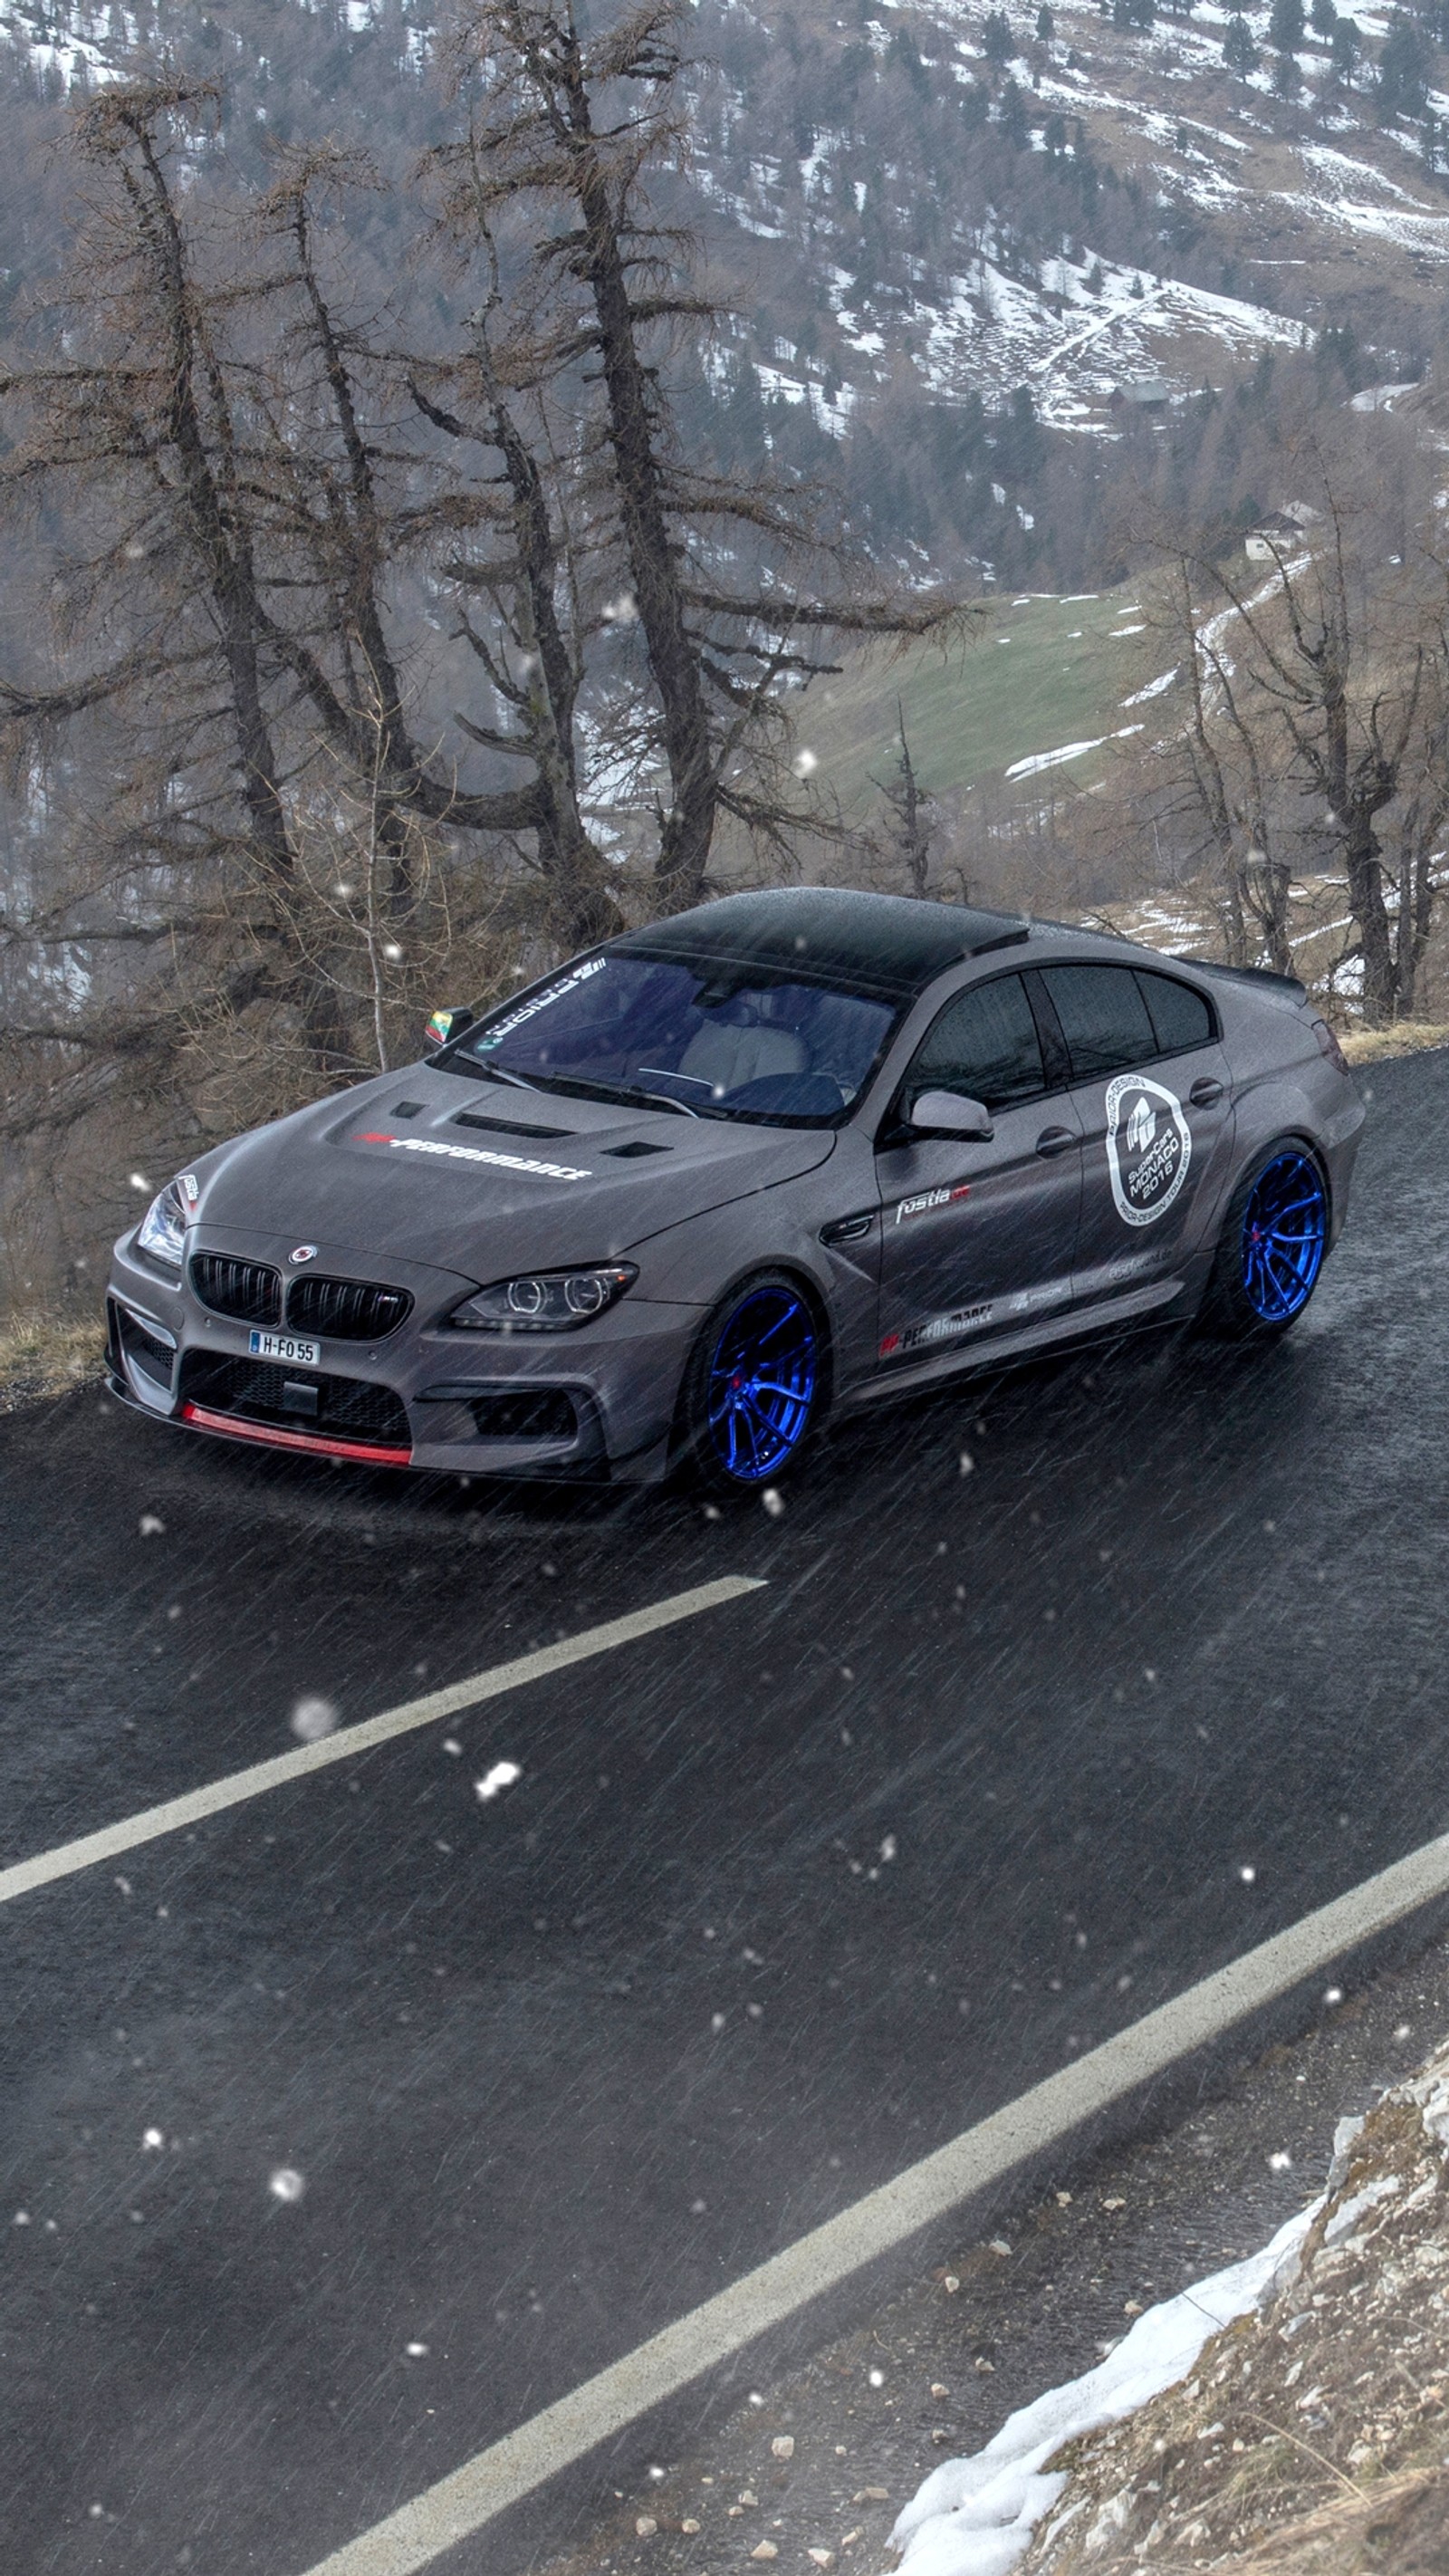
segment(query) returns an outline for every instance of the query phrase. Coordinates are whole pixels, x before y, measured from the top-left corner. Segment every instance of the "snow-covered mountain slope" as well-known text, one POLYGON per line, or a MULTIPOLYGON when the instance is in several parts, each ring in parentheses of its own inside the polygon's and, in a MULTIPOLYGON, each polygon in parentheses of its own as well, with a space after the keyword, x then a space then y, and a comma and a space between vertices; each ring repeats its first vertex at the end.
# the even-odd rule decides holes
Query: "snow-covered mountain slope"
MULTIPOLYGON (((1434 163, 1449 156, 1449 70, 1422 21, 1361 9, 1357 68, 1346 67, 1342 38, 1307 34, 1290 58, 1272 53, 1267 7, 1232 15, 1216 0, 1153 19, 1155 0, 992 6, 992 0, 696 0, 691 166, 663 182, 670 209, 695 220, 736 312, 718 347, 699 354, 696 422, 738 456, 775 451, 810 472, 843 440, 879 542, 941 561, 961 551, 1017 582, 1044 571, 1069 588, 1088 561, 1070 550, 1118 442, 1208 387, 1239 385, 1265 357, 1309 348, 1327 330, 1341 371, 1327 398, 1418 377, 1441 337, 1449 272, 1449 195, 1434 163), (1053 466, 1041 430, 1088 434, 1102 466, 1053 466), (1406 23, 1419 53, 1390 96, 1391 48, 1406 23), (1241 69, 1223 60, 1230 29, 1241 69)), ((0 0, 0 94, 14 148, 0 203, 11 280, 44 263, 41 171, 67 95, 124 73, 141 52, 223 82, 228 152, 259 158, 266 137, 357 136, 401 178, 447 115, 433 61, 443 9, 430 0, 0 0)), ((1216 467, 1209 508, 1247 509, 1252 493, 1216 467)))

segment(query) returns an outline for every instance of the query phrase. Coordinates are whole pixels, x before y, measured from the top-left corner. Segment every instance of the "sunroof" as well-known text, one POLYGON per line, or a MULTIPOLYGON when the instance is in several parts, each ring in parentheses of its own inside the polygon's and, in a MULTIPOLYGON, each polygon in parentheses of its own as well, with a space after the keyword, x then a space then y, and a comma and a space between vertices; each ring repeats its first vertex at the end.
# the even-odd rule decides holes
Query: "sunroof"
POLYGON ((777 972, 791 968, 806 976, 897 994, 916 992, 953 963, 990 948, 1018 944, 1029 935, 1020 917, 973 908, 846 889, 807 887, 743 892, 674 916, 615 943, 623 953, 757 966, 777 972))

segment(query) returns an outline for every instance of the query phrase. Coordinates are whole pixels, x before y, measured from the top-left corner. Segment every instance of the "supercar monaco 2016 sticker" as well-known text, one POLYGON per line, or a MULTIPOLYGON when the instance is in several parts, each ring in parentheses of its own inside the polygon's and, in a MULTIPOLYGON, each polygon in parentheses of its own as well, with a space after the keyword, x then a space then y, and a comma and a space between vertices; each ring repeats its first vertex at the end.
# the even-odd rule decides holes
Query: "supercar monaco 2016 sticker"
POLYGON ((970 1194, 970 1184, 964 1183, 939 1187, 902 1200, 896 1206, 893 1220, 897 1224, 925 1213, 966 1199, 970 1194))
POLYGON ((394 1149, 455 1162, 489 1166, 565 1182, 576 1182, 593 1176, 590 1170, 478 1148, 456 1145, 439 1140, 414 1137, 399 1138, 383 1131, 365 1131, 355 1141, 370 1145, 384 1145, 394 1149))
POLYGON ((1114 1203, 1121 1218, 1131 1226, 1146 1226, 1161 1218, 1177 1198, 1186 1179, 1191 1157, 1191 1132, 1177 1095, 1146 1076, 1125 1074, 1115 1077, 1106 1089, 1106 1153, 1114 1203))

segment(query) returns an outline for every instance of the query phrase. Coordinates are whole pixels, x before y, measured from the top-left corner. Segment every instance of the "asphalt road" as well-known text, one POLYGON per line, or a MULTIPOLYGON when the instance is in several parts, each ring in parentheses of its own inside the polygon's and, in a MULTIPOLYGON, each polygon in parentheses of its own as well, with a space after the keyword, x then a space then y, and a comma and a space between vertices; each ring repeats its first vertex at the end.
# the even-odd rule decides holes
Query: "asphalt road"
POLYGON ((250 1455, 138 1422, 92 1391, 0 1425, 4 1575, 0 1862, 20 1859, 291 1745, 296 1701, 323 1694, 347 1722, 723 1572, 767 1577, 759 1593, 1 1908, 0 2562, 10 2576, 294 2574, 745 2268, 1156 2002, 1449 1824, 1449 1642, 1441 1612, 1449 1369, 1444 1160, 1449 1053, 1376 1067, 1353 1222, 1304 1323, 1262 1354, 1161 1337, 964 1389, 842 1433, 776 1519, 753 1503, 714 1518, 675 1496, 590 1499, 426 1484, 250 1455), (523 1776, 485 1803, 473 1784, 500 1760, 523 1776))

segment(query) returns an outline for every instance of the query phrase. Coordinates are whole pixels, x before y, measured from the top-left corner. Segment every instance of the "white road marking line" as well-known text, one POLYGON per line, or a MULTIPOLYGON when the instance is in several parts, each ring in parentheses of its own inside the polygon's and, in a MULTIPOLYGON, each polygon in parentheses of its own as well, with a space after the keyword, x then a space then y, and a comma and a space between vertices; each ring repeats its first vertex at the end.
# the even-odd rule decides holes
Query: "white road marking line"
POLYGON ((0 1871, 0 1904, 112 1858, 335 1763, 353 1761, 377 1745, 469 1707, 480 1705, 537 1680, 765 1587, 763 1579, 729 1576, 686 1590, 276 1756, 0 1871))
POLYGON ((1169 2066, 1449 1887, 1449 1835, 1440 1837, 1200 1982, 906 2170, 629 2353, 307 2571, 307 2576, 411 2576, 610 2437, 866 2266, 1169 2066))

